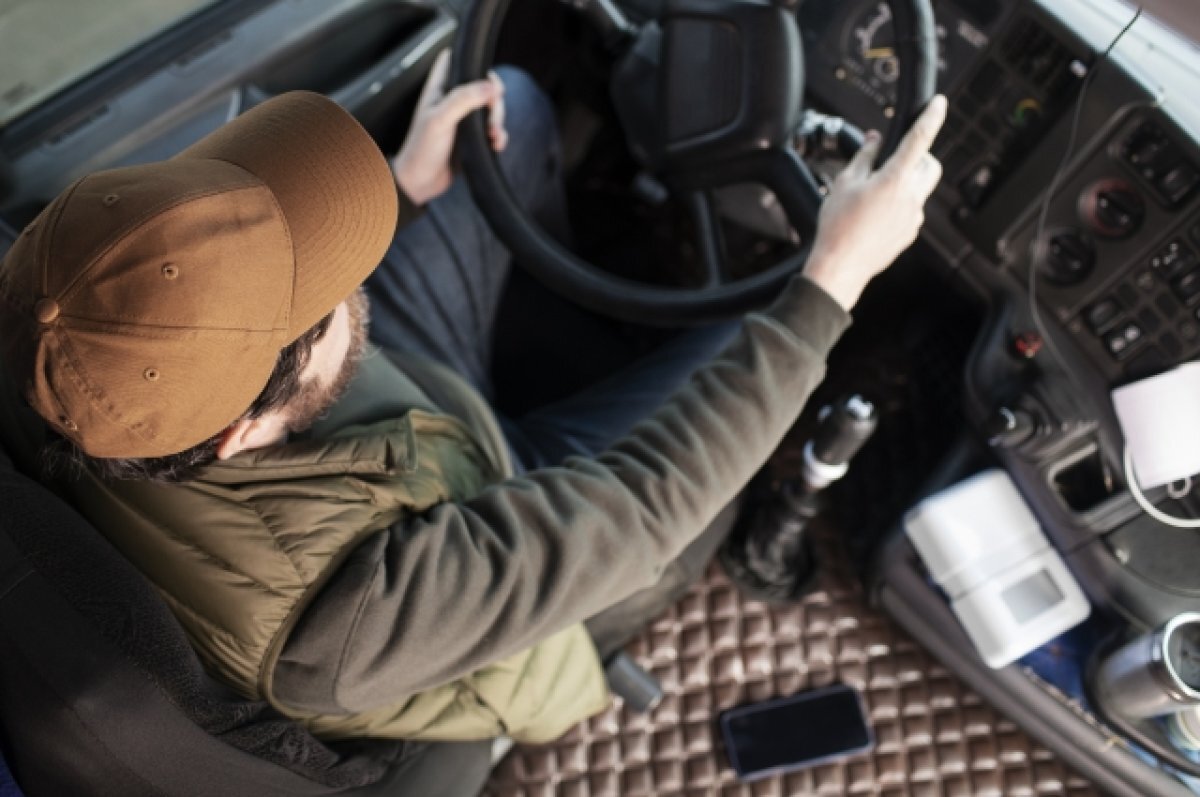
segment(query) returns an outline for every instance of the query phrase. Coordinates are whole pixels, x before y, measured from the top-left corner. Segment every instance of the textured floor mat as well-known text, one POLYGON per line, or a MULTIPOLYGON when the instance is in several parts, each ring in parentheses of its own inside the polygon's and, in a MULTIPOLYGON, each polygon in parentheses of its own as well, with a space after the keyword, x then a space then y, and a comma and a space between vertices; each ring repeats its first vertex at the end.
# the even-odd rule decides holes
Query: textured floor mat
POLYGON ((1088 784, 991 708, 928 655, 887 618, 868 606, 827 532, 818 536, 823 568, 818 590, 797 606, 779 610, 741 597, 716 566, 667 614, 628 648, 637 660, 660 679, 667 696, 650 715, 637 715, 617 704, 549 746, 517 747, 496 769, 484 794, 496 797, 686 795, 732 797, 781 797, 785 795, 865 795, 926 797, 1056 795, 1079 797, 1097 794, 1088 784), (750 785, 738 783, 725 757, 715 719, 719 712, 742 703, 786 695, 835 682, 845 682, 864 693, 878 743, 873 752, 799 773, 768 778, 750 785))
POLYGON ((860 562, 912 501, 920 485, 961 429, 961 373, 980 315, 927 273, 893 268, 878 281, 856 310, 856 323, 834 352, 827 378, 750 493, 799 471, 803 443, 811 434, 819 407, 840 396, 861 391, 881 410, 880 430, 855 460, 849 476, 829 491, 829 517, 854 534, 836 541, 830 528, 817 529, 818 587, 800 605, 778 610, 742 597, 716 566, 670 612, 645 631, 629 648, 636 659, 659 678, 668 696, 650 715, 637 715, 616 705, 549 746, 516 748, 494 772, 486 793, 492 797, 674 796, 765 797, 832 795, 895 797, 1083 797, 1097 792, 985 703, 881 613, 867 606, 850 561, 860 562), (841 681, 864 694, 878 744, 871 753, 789 775, 772 777, 747 785, 737 782, 725 756, 715 718, 727 708, 841 681))

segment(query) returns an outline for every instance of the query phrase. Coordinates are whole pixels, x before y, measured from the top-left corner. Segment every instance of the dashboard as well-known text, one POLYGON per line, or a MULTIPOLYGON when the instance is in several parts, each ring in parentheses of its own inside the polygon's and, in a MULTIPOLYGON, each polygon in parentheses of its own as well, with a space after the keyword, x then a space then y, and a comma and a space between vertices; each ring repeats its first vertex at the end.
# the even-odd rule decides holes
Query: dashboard
MULTIPOLYGON (((1200 94, 1200 38, 1186 39, 1121 0, 1020 0, 1004 3, 934 0, 940 49, 939 88, 950 100, 950 115, 934 148, 945 174, 927 209, 923 239, 937 254, 935 265, 987 312, 961 377, 970 444, 947 458, 942 487, 981 467, 1004 467, 1090 600, 1096 620, 1084 633, 1111 640, 1162 626, 1178 614, 1200 610, 1200 533, 1159 523, 1136 505, 1124 465, 1126 441, 1114 411, 1111 391, 1200 357, 1200 94)), ((901 623, 993 701, 1027 725, 1054 728, 1042 738, 1099 779, 1123 773, 1107 785, 1120 794, 1179 793, 1178 784, 1147 782, 1135 763, 1095 766, 1095 751, 1110 731, 1091 735, 1073 707, 1064 711, 1016 668, 1006 673, 983 668, 966 639, 946 640, 950 616, 899 529, 877 553, 876 596, 901 623)), ((877 129, 889 121, 896 77, 889 9, 877 0, 807 0, 800 10, 810 102, 817 110, 877 129)), ((1200 518, 1200 504, 1193 478, 1146 492, 1158 509, 1180 518, 1200 518)), ((1105 719, 1182 771, 1197 774, 1153 725, 1118 722, 1110 712, 1105 719)))
MULTIPOLYGON (((1200 49, 1143 15, 1122 35, 1135 10, 1122 2, 1016 2, 999 4, 968 0, 935 1, 940 51, 939 89, 950 97, 950 116, 934 148, 945 174, 931 205, 925 237, 941 253, 953 277, 978 295, 991 310, 964 376, 972 424, 1020 487, 1095 603, 1139 626, 1155 626, 1178 612, 1200 608, 1200 578, 1188 564, 1200 561, 1198 534, 1170 529, 1145 517, 1130 499, 1122 468, 1123 440, 1109 397, 1110 389, 1165 371, 1200 354, 1200 107, 1193 88, 1200 77, 1200 49)), ((813 105, 865 127, 882 127, 890 118, 897 74, 889 8, 877 0, 808 0, 799 12, 806 53, 806 81, 813 105)), ((1200 506, 1190 490, 1150 496, 1176 515, 1196 516, 1200 506)))

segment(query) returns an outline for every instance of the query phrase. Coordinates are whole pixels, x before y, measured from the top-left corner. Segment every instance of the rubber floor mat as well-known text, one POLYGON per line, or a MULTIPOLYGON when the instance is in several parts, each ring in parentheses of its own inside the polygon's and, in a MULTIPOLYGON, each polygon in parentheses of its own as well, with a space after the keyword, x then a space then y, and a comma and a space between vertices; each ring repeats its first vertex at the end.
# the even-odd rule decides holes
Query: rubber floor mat
POLYGON ((667 696, 650 715, 635 714, 616 702, 608 711, 580 725, 552 745, 516 747, 497 767, 484 793, 491 797, 696 796, 773 797, 808 795, 877 795, 881 797, 1013 797, 1063 795, 1082 797, 1098 794, 1085 781, 981 700, 885 616, 868 606, 841 550, 826 528, 817 533, 817 550, 823 565, 817 588, 799 605, 777 609, 742 597, 716 565, 673 608, 628 647, 633 657, 660 680, 667 696), (727 708, 841 681, 863 693, 877 740, 874 750, 840 762, 746 784, 738 782, 725 756, 715 718, 727 708))

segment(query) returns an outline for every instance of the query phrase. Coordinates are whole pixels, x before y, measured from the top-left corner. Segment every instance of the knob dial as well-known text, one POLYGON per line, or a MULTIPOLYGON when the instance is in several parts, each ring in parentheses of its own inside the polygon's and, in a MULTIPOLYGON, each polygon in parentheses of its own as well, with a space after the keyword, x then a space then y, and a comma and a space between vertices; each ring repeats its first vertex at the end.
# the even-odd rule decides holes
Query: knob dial
POLYGON ((1139 192, 1127 182, 1115 178, 1096 183, 1080 196, 1080 215, 1087 226, 1098 235, 1108 238, 1125 238, 1131 236, 1141 227, 1145 217, 1145 207, 1143 199, 1139 192))
POLYGON ((1044 253, 1043 272, 1046 279, 1052 283, 1062 286, 1069 286, 1081 283, 1090 275, 1095 265, 1096 255, 1094 247, 1086 235, 1076 230, 1066 230, 1053 234, 1045 244, 1044 253))

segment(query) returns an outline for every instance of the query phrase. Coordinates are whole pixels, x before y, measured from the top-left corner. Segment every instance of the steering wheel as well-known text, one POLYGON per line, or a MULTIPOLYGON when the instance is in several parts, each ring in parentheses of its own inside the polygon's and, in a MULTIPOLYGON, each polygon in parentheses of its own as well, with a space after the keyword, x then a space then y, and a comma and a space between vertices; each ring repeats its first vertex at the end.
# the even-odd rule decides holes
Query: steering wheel
MULTIPOLYGON (((807 261, 808 246, 752 276, 729 280, 721 262, 719 227, 711 191, 731 184, 756 183, 773 191, 790 224, 810 242, 822 200, 817 180, 789 143, 802 113, 803 55, 795 14, 763 0, 666 0, 661 17, 636 30, 609 0, 569 0, 596 26, 618 55, 609 88, 632 155, 692 211, 706 283, 697 289, 651 286, 607 273, 563 248, 518 206, 500 170, 486 134, 484 113, 472 113, 459 130, 459 147, 464 173, 478 206, 519 264, 550 289, 591 310, 623 320, 664 325, 699 324, 733 316, 769 301, 807 261)), ((935 92, 938 52, 930 0, 887 0, 893 15, 895 49, 901 64, 895 112, 883 139, 879 161, 885 161, 935 92)), ((496 40, 510 0, 475 0, 460 29, 451 68, 452 84, 484 78, 493 59, 496 40)))

